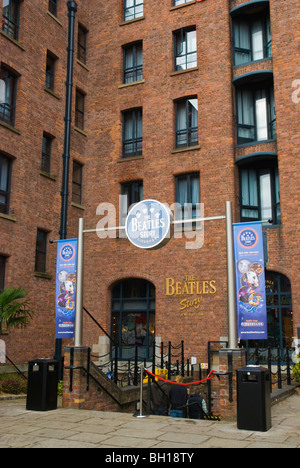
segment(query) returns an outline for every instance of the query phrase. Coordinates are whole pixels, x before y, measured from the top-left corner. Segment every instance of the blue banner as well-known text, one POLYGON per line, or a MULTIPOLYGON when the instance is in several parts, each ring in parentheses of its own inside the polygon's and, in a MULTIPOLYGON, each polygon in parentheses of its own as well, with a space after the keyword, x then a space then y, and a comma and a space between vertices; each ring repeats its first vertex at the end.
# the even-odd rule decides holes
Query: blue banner
POLYGON ((247 340, 260 340, 268 338, 267 325, 267 315, 266 298, 264 260, 263 235, 261 222, 254 222, 252 223, 242 223, 233 225, 234 246, 235 257, 237 308, 238 335, 240 339, 247 340))
POLYGON ((71 240, 64 240, 58 241, 57 246, 56 287, 56 339, 70 338, 74 338, 75 316, 76 281, 77 267, 77 239, 73 239, 71 240))

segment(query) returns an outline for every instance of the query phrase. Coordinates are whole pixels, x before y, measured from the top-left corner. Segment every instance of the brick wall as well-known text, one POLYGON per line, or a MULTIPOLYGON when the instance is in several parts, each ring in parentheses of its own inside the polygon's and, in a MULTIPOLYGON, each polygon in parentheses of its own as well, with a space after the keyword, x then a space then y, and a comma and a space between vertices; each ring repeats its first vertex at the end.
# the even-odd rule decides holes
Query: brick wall
MULTIPOLYGON (((173 9, 170 1, 145 0, 144 19, 123 24, 122 2, 115 0, 106 2, 78 0, 75 37, 79 22, 88 29, 88 58, 86 67, 74 60, 74 86, 86 93, 86 122, 84 133, 74 129, 74 112, 72 127, 71 158, 84 164, 84 191, 82 208, 69 204, 68 238, 77 236, 77 218, 84 216, 86 228, 95 228, 99 218, 95 212, 99 203, 108 201, 117 207, 121 183, 141 179, 144 183, 144 198, 155 198, 168 203, 175 202, 175 176, 183 173, 200 172, 201 201, 205 206, 205 216, 224 214, 226 200, 233 201, 234 221, 239 221, 239 189, 236 159, 252 152, 269 151, 278 153, 282 218, 282 226, 268 230, 269 254, 268 269, 287 275, 292 282, 294 329, 300 326, 299 291, 299 156, 299 106, 291 98, 293 81, 300 78, 299 61, 297 57, 299 42, 299 1, 270 0, 273 50, 273 58, 261 64, 261 69, 273 69, 277 125, 277 141, 243 148, 235 148, 235 107, 232 77, 258 69, 259 64, 232 69, 231 27, 229 9, 242 4, 244 0, 195 2, 173 9), (197 95, 199 103, 199 148, 188 151, 174 152, 174 99, 197 95), (197 30, 198 69, 185 73, 173 73, 173 31, 192 24, 197 30), (121 159, 122 135, 121 111, 137 107, 143 107, 143 157, 125 161, 121 159), (144 82, 135 86, 122 86, 122 45, 143 40, 144 82)), ((14 332, 5 337, 8 355, 21 363, 38 356, 51 356, 54 351, 55 258, 57 248, 49 245, 47 257, 47 271, 53 280, 34 276, 36 228, 46 229, 54 240, 59 237, 64 127, 67 31, 67 10, 65 2, 59 2, 58 21, 47 12, 48 1, 21 2, 21 21, 19 46, 0 33, 1 61, 19 74, 15 130, 0 125, 0 150, 13 158, 10 219, 0 217, 0 254, 7 255, 6 286, 26 286, 36 312, 34 322, 25 330, 14 332), (55 135, 53 151, 53 179, 40 175, 40 166, 43 130, 55 135), (58 57, 55 97, 44 90, 46 54, 48 49, 58 57)), ((156 335, 174 343, 185 340, 187 357, 193 355, 205 363, 207 341, 227 337, 227 305, 225 225, 223 221, 205 224, 205 243, 201 250, 185 250, 186 239, 172 240, 163 250, 155 252, 140 252, 123 239, 99 240, 95 233, 86 237, 84 304, 109 332, 110 328, 111 286, 118 280, 133 277, 141 277, 153 282, 156 288, 156 335), (179 297, 167 297, 165 291, 166 278, 172 277, 182 282, 187 274, 199 280, 216 280, 216 294, 204 296, 200 308, 194 315, 180 315, 179 297)), ((97 344, 99 332, 89 320, 84 321, 84 344, 97 344)))
MULTIPOLYGON (((35 253, 37 228, 49 231, 49 239, 58 239, 60 222, 62 171, 62 160, 64 136, 65 93, 68 28, 68 22, 66 2, 60 2, 57 20, 48 13, 48 1, 35 0, 28 2, 20 2, 20 34, 18 44, 0 32, 0 62, 18 74, 15 128, 0 125, 0 150, 12 158, 12 174, 9 218, 0 216, 0 254, 7 256, 5 286, 23 287, 28 290, 32 308, 35 310, 34 320, 26 329, 12 332, 4 338, 7 346, 7 354, 17 363, 22 363, 37 357, 53 357, 55 336, 54 338, 55 274, 56 250, 55 244, 47 246, 47 277, 35 276, 35 253), (52 148, 51 178, 41 174, 42 139, 44 131, 54 136, 52 148), (57 56, 54 94, 45 91, 45 74, 47 49, 57 56)), ((84 152, 86 137, 74 130, 74 117, 73 115, 70 172, 72 176, 72 158, 84 163, 84 152)), ((74 68, 74 85, 86 90, 88 73, 75 59, 74 68)), ((75 237, 74 222, 83 212, 71 205, 71 182, 70 185, 68 236, 75 237)), ((77 18, 88 28, 88 12, 84 7, 84 2, 78 1, 79 10, 77 18)), ((0 11, 2 19, 2 1, 0 11)))

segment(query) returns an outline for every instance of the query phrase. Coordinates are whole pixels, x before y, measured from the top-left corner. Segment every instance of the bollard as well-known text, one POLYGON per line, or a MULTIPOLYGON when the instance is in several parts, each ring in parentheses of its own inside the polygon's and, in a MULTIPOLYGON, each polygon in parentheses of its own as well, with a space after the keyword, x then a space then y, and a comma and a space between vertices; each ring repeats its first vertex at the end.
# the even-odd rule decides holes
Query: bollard
POLYGON ((141 413, 132 415, 137 418, 147 418, 148 416, 149 415, 144 415, 142 411, 143 411, 143 374, 144 366, 142 363, 140 366, 140 412, 141 413))

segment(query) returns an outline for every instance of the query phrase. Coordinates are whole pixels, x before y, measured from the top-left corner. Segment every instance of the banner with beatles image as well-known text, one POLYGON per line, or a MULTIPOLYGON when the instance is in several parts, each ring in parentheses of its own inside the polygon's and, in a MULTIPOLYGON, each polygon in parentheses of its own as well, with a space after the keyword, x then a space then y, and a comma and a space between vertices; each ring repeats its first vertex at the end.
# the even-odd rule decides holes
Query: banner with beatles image
POLYGON ((76 286, 77 262, 77 239, 75 239, 58 241, 57 246, 56 282, 56 339, 73 338, 74 336, 75 320, 75 308, 76 286))
POLYGON ((237 309, 238 335, 240 339, 247 340, 260 340, 268 338, 267 325, 267 315, 266 298, 264 260, 263 235, 261 222, 253 222, 249 223, 241 223, 233 225, 236 279, 237 309))

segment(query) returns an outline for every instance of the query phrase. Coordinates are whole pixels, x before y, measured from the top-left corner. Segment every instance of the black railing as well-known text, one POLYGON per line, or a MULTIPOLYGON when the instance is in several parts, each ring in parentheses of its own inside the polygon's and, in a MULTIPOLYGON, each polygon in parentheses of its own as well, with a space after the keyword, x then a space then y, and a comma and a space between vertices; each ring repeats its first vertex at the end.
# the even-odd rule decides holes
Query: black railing
POLYGON ((7 360, 15 369, 19 375, 27 381, 28 380, 26 376, 17 366, 5 353, 6 362, 7 360))
POLYGON ((272 377, 270 388, 271 393, 275 387, 282 389, 285 383, 289 386, 293 383, 294 379, 292 372, 293 361, 291 357, 295 349, 290 347, 282 348, 278 347, 274 348, 273 347, 263 348, 255 347, 257 348, 251 348, 247 350, 247 364, 262 365, 267 365, 268 368, 272 377))

